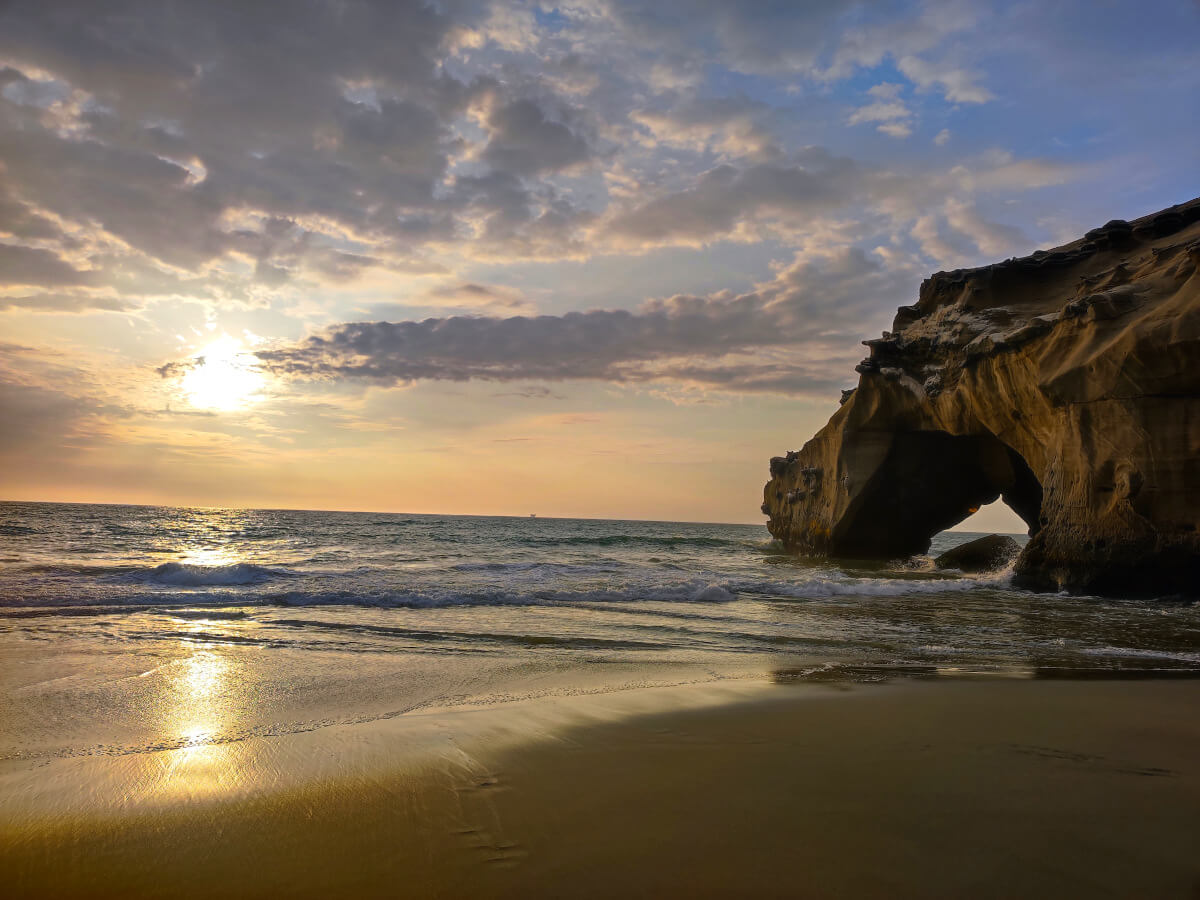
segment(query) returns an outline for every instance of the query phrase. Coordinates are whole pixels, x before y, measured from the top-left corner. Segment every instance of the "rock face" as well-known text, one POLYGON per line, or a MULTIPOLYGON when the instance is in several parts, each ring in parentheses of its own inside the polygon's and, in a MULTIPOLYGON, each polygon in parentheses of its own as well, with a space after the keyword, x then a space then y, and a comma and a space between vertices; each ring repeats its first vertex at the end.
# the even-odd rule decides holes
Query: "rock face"
POLYGON ((856 367, 860 381, 831 419, 802 449, 772 459, 763 507, 771 534, 796 553, 882 560, 927 552, 931 538, 1000 496, 1028 524, 1031 539, 1016 562, 1017 579, 1028 587, 1116 594, 1200 594, 1200 205, 1199 199, 1132 222, 1114 221, 1061 248, 977 269, 937 273, 922 284, 917 304, 899 309, 892 331, 866 343, 871 355, 856 367))
POLYGON ((992 534, 957 546, 935 558, 934 563, 939 568, 956 569, 966 572, 981 572, 999 569, 1015 558, 1020 550, 1020 545, 1010 536, 992 534))

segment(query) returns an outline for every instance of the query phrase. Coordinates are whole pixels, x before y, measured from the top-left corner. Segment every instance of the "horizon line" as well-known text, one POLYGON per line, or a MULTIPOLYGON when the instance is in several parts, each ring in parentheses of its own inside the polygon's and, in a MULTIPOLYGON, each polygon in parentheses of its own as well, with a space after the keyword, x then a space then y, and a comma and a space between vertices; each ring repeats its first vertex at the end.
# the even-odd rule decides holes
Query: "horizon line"
MULTIPOLYGON (((273 512, 338 513, 461 518, 541 519, 555 521, 634 522, 654 524, 722 525, 766 528, 766 523, 695 520, 654 519, 543 515, 538 513, 520 514, 448 513, 415 512, 372 509, 322 509, 291 507, 217 506, 113 502, 47 500, 24 500, 0 499, 0 504, 28 504, 82 506, 108 506, 149 509, 159 508, 185 510, 227 510, 273 512)), ((1028 536, 1023 532, 1000 532, 963 529, 964 533, 993 533, 1017 536, 1028 536)), ((954 526, 942 531, 955 531, 973 516, 954 526)))

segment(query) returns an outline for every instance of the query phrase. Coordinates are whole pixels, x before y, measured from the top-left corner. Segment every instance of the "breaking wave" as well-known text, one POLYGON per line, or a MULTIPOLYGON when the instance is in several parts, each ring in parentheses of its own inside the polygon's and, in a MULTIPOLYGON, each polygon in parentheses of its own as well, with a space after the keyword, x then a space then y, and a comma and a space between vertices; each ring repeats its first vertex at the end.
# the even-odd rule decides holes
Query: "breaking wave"
POLYGON ((208 566, 175 562, 167 562, 147 570, 131 572, 127 577, 137 580, 171 586, 188 587, 255 585, 281 578, 294 577, 295 573, 282 569, 272 568, 246 563, 208 566))

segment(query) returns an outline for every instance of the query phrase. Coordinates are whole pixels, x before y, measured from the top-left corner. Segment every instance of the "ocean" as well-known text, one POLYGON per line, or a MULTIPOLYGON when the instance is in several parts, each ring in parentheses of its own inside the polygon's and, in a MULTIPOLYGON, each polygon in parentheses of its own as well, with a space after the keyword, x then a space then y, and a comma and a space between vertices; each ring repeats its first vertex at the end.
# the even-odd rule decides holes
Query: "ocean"
MULTIPOLYGON (((874 565, 807 560, 786 554, 761 526, 744 525, 270 510, 178 508, 7 502, 0 504, 0 655, 6 720, 0 758, 128 753, 302 731, 431 709, 646 686, 767 678, 776 682, 875 681, 896 677, 1119 677, 1200 675, 1200 607, 1196 604, 1032 593, 1012 588, 1008 571, 981 576, 935 571, 929 558, 874 565)), ((932 554, 978 535, 961 532, 938 535, 932 554)))

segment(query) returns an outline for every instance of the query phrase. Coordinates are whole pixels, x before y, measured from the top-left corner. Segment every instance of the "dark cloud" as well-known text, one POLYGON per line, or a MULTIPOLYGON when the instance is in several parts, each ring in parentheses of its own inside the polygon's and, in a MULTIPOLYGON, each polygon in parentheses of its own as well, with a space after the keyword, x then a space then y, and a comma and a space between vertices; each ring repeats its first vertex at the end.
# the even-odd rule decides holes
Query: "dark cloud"
POLYGON ((834 53, 838 31, 833 26, 839 19, 852 20, 877 3, 836 0, 814 0, 802 3, 775 0, 753 3, 728 3, 721 0, 684 0, 667 4, 644 3, 633 0, 607 0, 599 5, 629 41, 657 48, 666 59, 686 59, 689 55, 724 64, 745 73, 815 68, 822 56, 834 53))
POLYGON ((94 273, 78 270, 51 251, 44 249, 0 243, 0 275, 6 284, 26 286, 44 286, 85 285, 94 282, 94 273))
POLYGON ((563 170, 584 162, 590 157, 587 141, 563 123, 550 118, 538 103, 528 99, 520 99, 494 109, 488 119, 491 135, 482 157, 496 169, 520 175, 532 175, 563 170))
POLYGON ((446 151, 452 143, 448 130, 435 111, 412 101, 402 100, 382 100, 376 108, 360 102, 343 108, 342 135, 343 158, 349 161, 356 159, 370 166, 377 165, 392 176, 406 174, 430 184, 442 176, 447 162, 446 151))
POLYGON ((426 296, 437 304, 467 307, 490 307, 514 309, 528 304, 520 293, 509 288, 473 283, 468 282, 442 285, 429 290, 426 296))
POLYGON ((808 150, 806 164, 781 165, 767 164, 738 167, 724 164, 701 175, 693 186, 654 198, 617 215, 606 226, 610 234, 642 241, 655 242, 706 240, 730 232, 738 222, 763 215, 780 214, 792 217, 811 215, 848 204, 865 189, 864 172, 851 160, 833 157, 820 150, 808 150))
POLYGON ((1 229, 20 237, 50 236, 47 212, 114 237, 135 252, 194 272, 229 253, 249 252, 255 259, 254 281, 275 287, 306 273, 317 279, 344 280, 374 265, 410 266, 426 243, 462 240, 482 204, 490 207, 492 240, 510 240, 526 225, 536 229, 545 212, 545 190, 535 200, 520 178, 569 169, 589 159, 589 145, 567 106, 542 87, 537 102, 487 77, 455 79, 442 66, 458 35, 488 15, 484 2, 395 3, 378 0, 307 0, 288 5, 285 17, 274 4, 157 3, 152 0, 120 0, 110 4, 12 2, 0 7, 0 56, 9 62, 0 84, 0 143, 3 149, 1 229), (468 150, 461 134, 468 106, 485 96, 490 104, 489 134, 467 188, 448 174, 452 159, 468 150), (293 225, 287 239, 229 225, 244 210, 293 225))
POLYGON ((696 79, 705 65, 718 64, 741 73, 764 75, 850 76, 858 66, 876 66, 885 56, 908 57, 935 49, 944 39, 973 25, 980 14, 979 5, 961 0, 927 0, 918 4, 897 3, 892 0, 767 0, 750 3, 731 3, 720 0, 678 0, 669 4, 646 3, 639 0, 602 0, 597 4, 603 16, 631 43, 654 51, 661 63, 696 79))
POLYGON ((564 395, 554 392, 549 387, 535 385, 508 391, 495 392, 491 395, 498 398, 507 397, 514 397, 523 399, 542 400, 548 399, 561 400, 566 399, 564 395))
POLYGON ((22 203, 9 194, 0 183, 0 234, 6 234, 19 239, 34 240, 59 240, 64 237, 55 223, 34 211, 26 204, 22 203))
MULTIPOLYGON (((139 292, 121 272, 170 268, 194 298, 209 302, 294 293, 324 282, 351 282, 369 270, 418 271, 451 259, 579 258, 612 250, 708 242, 763 221, 801 224, 816 213, 860 217, 879 200, 876 171, 817 149, 787 152, 783 135, 797 133, 795 102, 715 93, 727 80, 705 78, 706 66, 822 81, 892 55, 934 90, 973 83, 932 52, 973 21, 957 0, 729 4, 713 0, 660 4, 629 0, 596 0, 559 10, 556 27, 538 28, 530 9, 486 1, 296 0, 282 15, 278 4, 140 0, 32 2, 0 4, 0 233, 74 261, 75 269, 96 272, 92 287, 151 300, 183 294, 139 292)), ((904 213, 913 221, 954 191, 944 184, 904 213)), ((88 296, 79 292, 66 308, 89 309, 88 296)))
POLYGON ((655 373, 656 380, 678 382, 736 393, 811 394, 830 396, 846 383, 847 376, 843 374, 831 376, 829 366, 796 362, 708 366, 686 365, 668 366, 655 373))
POLYGON ((592 379, 618 382, 683 381, 750 391, 791 391, 814 385, 819 356, 833 346, 844 352, 854 342, 849 336, 861 328, 863 313, 894 307, 897 297, 911 290, 908 273, 899 278, 859 252, 851 249, 816 262, 798 262, 755 291, 740 295, 678 296, 647 303, 639 311, 603 310, 548 316, 430 318, 422 321, 343 323, 294 345, 257 353, 267 369, 285 377, 325 379, 353 378, 388 384, 425 380, 465 381, 474 379, 495 381, 592 379), (790 361, 732 358, 789 348, 798 354, 790 361))
POLYGON ((4 178, 10 190, 32 204, 81 223, 93 223, 149 255, 183 266, 196 266, 223 249, 226 243, 216 224, 224 205, 210 194, 190 189, 191 172, 181 165, 148 152, 109 145, 94 139, 65 140, 45 128, 25 127, 5 133, 4 178))
POLYGON ((120 296, 106 292, 101 293, 93 292, 41 291, 32 294, 14 295, 0 295, 0 309, 20 309, 44 312, 72 313, 97 310, 112 311, 121 311, 133 308, 138 304, 136 299, 120 296))
POLYGON ((0 458, 17 465, 32 461, 36 465, 44 464, 62 453, 95 442, 104 430, 106 421, 127 417, 130 410, 108 402, 94 393, 94 379, 90 373, 77 367, 70 356, 34 347, 0 341, 0 409, 3 413, 4 427, 0 429, 0 458))
POLYGON ((0 455, 6 456, 17 451, 27 450, 32 446, 55 445, 83 418, 90 412, 88 404, 79 399, 49 388, 12 382, 0 377, 0 408, 4 413, 5 428, 0 428, 0 455))

